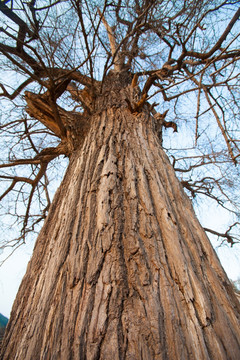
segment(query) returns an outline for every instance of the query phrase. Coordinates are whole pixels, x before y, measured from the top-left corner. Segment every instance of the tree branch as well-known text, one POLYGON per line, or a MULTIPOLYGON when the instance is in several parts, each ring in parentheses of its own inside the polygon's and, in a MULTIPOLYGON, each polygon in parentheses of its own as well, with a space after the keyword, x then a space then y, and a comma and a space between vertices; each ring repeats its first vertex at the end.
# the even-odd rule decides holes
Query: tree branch
POLYGON ((211 50, 206 53, 192 51, 188 51, 184 50, 178 61, 180 64, 184 58, 184 57, 188 56, 198 58, 203 60, 207 59, 213 55, 213 53, 220 49, 221 46, 224 41, 230 32, 235 23, 237 22, 240 16, 240 8, 238 8, 238 9, 231 20, 223 33, 219 39, 216 43, 212 48, 211 50))
POLYGON ((207 228, 203 228, 204 230, 213 234, 219 237, 226 238, 227 242, 231 244, 231 248, 236 242, 235 240, 234 242, 234 237, 228 234, 228 231, 224 232, 226 233, 221 233, 211 229, 207 228))
POLYGON ((0 85, 0 86, 3 91, 3 93, 0 93, 0 96, 3 96, 11 100, 15 99, 26 86, 30 84, 33 80, 32 78, 29 78, 21 84, 12 94, 9 94, 5 87, 1 84, 0 85))
POLYGON ((117 71, 121 71, 122 65, 122 61, 119 54, 119 50, 117 50, 117 45, 116 40, 114 35, 113 30, 109 25, 104 16, 101 12, 99 8, 98 7, 98 12, 101 19, 107 31, 110 45, 111 49, 112 57, 115 58, 114 65, 115 70, 117 71))

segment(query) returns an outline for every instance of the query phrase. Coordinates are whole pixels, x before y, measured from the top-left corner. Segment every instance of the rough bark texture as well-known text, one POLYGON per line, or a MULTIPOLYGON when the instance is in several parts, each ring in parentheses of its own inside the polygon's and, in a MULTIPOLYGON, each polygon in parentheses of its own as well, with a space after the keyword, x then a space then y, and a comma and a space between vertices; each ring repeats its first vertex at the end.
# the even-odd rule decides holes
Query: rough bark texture
POLYGON ((195 216, 191 203, 182 189, 153 129, 152 121, 146 109, 141 113, 131 114, 126 103, 116 106, 119 94, 115 94, 115 102, 108 108, 108 100, 91 119, 91 128, 82 148, 73 154, 64 180, 57 192, 48 217, 36 243, 33 255, 15 301, 3 346, 3 359, 35 360, 60 359, 145 359, 197 359, 236 360, 240 358, 239 303, 209 241, 195 216))

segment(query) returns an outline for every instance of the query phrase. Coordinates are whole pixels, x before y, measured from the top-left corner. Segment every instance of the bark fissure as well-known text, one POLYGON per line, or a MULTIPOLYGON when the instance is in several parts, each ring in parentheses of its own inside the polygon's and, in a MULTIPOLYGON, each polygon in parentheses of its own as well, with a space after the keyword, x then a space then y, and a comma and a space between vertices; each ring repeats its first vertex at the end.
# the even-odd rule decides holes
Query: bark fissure
POLYGON ((237 360, 239 356, 239 316, 237 312, 239 305, 228 285, 228 281, 206 236, 195 216, 190 202, 179 183, 154 131, 154 122, 144 104, 141 113, 131 113, 125 100, 131 90, 124 91, 121 86, 121 91, 103 89, 103 94, 96 101, 98 112, 91 116, 91 126, 83 144, 71 156, 69 166, 62 184, 56 195, 48 217, 37 241, 33 256, 15 302, 4 346, 4 359, 106 359, 184 359, 230 359, 237 360), (24 328, 18 349, 8 340, 19 332, 19 317, 23 318, 24 328))

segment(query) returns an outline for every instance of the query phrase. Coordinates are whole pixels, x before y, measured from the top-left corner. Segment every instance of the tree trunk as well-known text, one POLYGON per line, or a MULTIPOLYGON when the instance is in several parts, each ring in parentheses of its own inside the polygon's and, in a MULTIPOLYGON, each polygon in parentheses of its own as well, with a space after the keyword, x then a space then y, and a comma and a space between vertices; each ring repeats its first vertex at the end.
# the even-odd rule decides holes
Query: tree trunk
POLYGON ((15 301, 3 345, 3 359, 27 360, 84 359, 170 359, 212 359, 240 359, 239 303, 208 239, 195 216, 191 203, 182 189, 153 129, 151 118, 146 109, 140 114, 132 114, 126 106, 108 108, 92 116, 90 129, 82 148, 73 154, 64 179, 56 194, 48 216, 36 243, 33 255, 15 301))

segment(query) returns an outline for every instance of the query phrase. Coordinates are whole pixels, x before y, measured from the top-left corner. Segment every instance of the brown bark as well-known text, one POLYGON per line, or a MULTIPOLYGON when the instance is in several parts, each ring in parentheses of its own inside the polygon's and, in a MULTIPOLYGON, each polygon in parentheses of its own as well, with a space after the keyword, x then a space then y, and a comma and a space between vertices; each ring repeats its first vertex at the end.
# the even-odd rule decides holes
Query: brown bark
POLYGON ((122 95, 117 93, 108 95, 115 100, 115 106, 105 106, 105 111, 100 108, 91 119, 91 128, 85 140, 83 147, 72 155, 66 175, 56 194, 47 219, 37 241, 33 255, 15 301, 3 345, 3 359, 36 360, 41 359, 170 359, 196 359, 227 360, 240 358, 239 303, 210 243, 195 215, 190 202, 178 181, 153 129, 152 119, 146 109, 139 114, 132 114, 128 109, 127 103, 122 100, 122 105, 117 104, 122 95))

